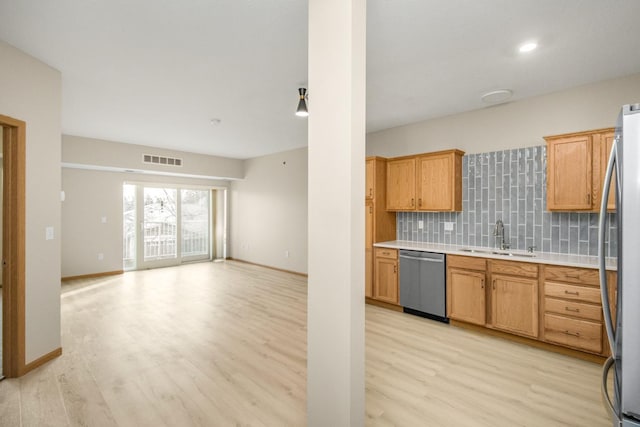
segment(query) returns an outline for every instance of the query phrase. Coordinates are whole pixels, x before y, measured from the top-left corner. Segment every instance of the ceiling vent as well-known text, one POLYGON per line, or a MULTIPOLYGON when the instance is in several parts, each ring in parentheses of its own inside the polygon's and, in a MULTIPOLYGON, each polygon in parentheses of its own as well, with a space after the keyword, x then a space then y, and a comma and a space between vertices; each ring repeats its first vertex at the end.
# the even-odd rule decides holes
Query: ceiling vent
POLYGON ((182 158, 177 158, 161 156, 148 154, 143 154, 143 163, 150 164, 157 164, 171 166, 182 166, 182 158))

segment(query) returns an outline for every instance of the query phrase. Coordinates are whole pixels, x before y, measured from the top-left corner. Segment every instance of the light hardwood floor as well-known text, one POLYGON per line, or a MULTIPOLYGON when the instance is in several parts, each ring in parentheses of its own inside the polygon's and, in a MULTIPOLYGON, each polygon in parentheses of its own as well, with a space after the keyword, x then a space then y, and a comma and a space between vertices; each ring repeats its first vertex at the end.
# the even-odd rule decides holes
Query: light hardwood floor
MULTIPOLYGON (((305 426, 306 382, 306 280, 299 276, 230 261, 128 273, 118 276, 65 284, 62 299, 63 356, 23 377, 0 382, 0 425, 5 426, 163 426, 305 426)), ((610 426, 599 393, 600 367, 591 363, 372 306, 366 306, 366 423, 372 426, 610 426)))

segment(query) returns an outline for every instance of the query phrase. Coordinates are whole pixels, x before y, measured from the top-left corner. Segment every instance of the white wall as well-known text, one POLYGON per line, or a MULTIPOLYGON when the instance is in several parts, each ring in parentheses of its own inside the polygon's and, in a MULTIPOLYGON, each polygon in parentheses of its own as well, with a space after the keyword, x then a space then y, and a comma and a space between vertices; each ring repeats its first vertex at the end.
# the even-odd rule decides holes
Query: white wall
POLYGON ((303 148, 252 159, 245 160, 245 180, 232 182, 230 198, 230 257, 238 259, 302 273, 307 273, 307 149, 303 148), (289 257, 285 258, 285 251, 289 251, 289 257))
POLYGON ((63 277, 123 270, 122 226, 122 186, 124 173, 113 173, 63 168, 62 173, 62 187, 65 193, 65 200, 62 204, 62 262, 61 273, 63 277), (104 260, 98 261, 97 253, 104 253, 104 260), (106 224, 101 222, 102 217, 108 218, 106 224))
POLYGON ((541 145, 545 143, 542 137, 550 135, 601 128, 613 127, 621 105, 640 102, 640 74, 578 87, 564 91, 446 117, 416 123, 367 134, 367 155, 391 157, 455 148, 459 148, 467 153, 476 153, 541 145))
POLYGON ((69 135, 63 135, 62 156, 63 162, 68 163, 109 167, 117 167, 125 169, 143 170, 187 174, 196 176, 241 179, 244 174, 244 160, 234 159, 158 148, 69 135), (181 167, 142 163, 142 154, 149 154, 181 158, 183 162, 181 167))
POLYGON ((25 336, 26 364, 60 347, 60 185, 61 119, 61 74, 57 71, 0 40, 0 113, 26 122, 26 229, 25 336), (45 229, 48 225, 54 227, 55 240, 45 241, 45 229))
POLYGON ((145 174, 66 168, 62 168, 62 188, 65 192, 66 198, 62 205, 62 277, 69 277, 122 270, 123 245, 122 202, 122 186, 124 182, 188 185, 227 188, 228 181, 156 175, 151 172, 177 172, 188 175, 231 176, 241 178, 244 173, 244 161, 177 151, 67 135, 62 136, 62 162, 80 165, 105 166, 127 169, 145 170, 151 173, 145 174), (161 165, 149 165, 140 163, 142 152, 180 158, 184 159, 184 165, 179 168, 161 165), (98 260, 98 253, 103 253, 104 259, 98 260), (102 217, 107 217, 107 223, 102 223, 102 217))

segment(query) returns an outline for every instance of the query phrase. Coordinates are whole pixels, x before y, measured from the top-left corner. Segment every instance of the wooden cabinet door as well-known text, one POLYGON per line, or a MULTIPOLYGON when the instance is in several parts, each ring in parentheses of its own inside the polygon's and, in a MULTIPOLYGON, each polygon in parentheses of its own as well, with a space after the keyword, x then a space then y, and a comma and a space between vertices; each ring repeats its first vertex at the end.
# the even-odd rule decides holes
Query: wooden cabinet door
POLYGON ((365 217, 365 296, 369 297, 373 296, 373 244, 374 222, 373 218, 374 216, 373 212, 374 208, 372 202, 367 202, 365 209, 366 212, 365 217))
POLYGON ((374 222, 374 208, 373 203, 367 202, 365 206, 365 248, 373 248, 374 222))
POLYGON ((374 266, 373 257, 373 250, 369 248, 365 248, 365 296, 370 298, 373 297, 373 270, 374 266))
POLYGON ((393 160, 387 161, 387 202, 386 204, 387 210, 415 210, 416 206, 415 195, 416 180, 415 169, 415 158, 393 160))
POLYGON ((374 298, 382 301, 394 304, 398 304, 398 265, 397 260, 387 258, 377 257, 375 263, 374 298))
POLYGON ((453 319, 459 320, 484 326, 486 323, 486 311, 485 274, 482 272, 477 272, 462 270, 455 268, 449 268, 447 282, 447 296, 448 316, 453 319))
POLYGON ((547 178, 548 182, 547 193, 547 209, 552 210, 591 210, 593 206, 592 193, 592 140, 590 134, 577 136, 547 140, 547 178))
POLYGON ((432 155, 417 158, 417 209, 421 210, 436 211, 440 211, 453 210, 453 199, 455 191, 452 178, 453 172, 453 156, 450 154, 432 155))
POLYGON ((365 199, 370 200, 374 198, 375 190, 375 160, 373 159, 366 160, 365 175, 365 184, 366 182, 365 191, 365 199))
POLYGON ((538 291, 538 280, 526 278, 496 275, 492 275, 492 316, 491 323, 495 328, 510 332, 537 338, 539 334, 538 291))

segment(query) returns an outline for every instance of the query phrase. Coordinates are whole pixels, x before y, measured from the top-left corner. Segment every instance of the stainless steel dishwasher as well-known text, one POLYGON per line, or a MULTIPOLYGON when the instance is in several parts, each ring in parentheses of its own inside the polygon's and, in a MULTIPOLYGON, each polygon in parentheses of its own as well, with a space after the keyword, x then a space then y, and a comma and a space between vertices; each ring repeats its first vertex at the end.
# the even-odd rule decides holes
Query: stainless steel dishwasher
POLYGON ((400 250, 399 256, 400 260, 399 276, 400 296, 400 303, 405 312, 435 319, 444 322, 448 322, 446 315, 445 255, 444 254, 409 250, 400 250))

